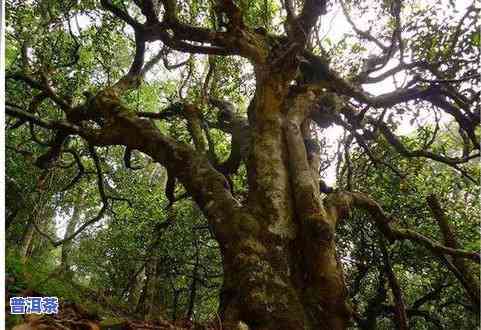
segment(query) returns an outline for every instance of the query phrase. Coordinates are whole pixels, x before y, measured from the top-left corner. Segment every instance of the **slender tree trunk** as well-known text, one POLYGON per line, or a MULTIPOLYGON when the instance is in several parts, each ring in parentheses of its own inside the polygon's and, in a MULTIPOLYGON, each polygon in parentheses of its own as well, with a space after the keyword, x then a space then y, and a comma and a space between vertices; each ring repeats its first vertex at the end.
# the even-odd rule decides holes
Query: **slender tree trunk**
POLYGON ((7 175, 5 177, 5 231, 7 231, 10 226, 14 221, 21 210, 25 208, 26 204, 26 200, 18 183, 12 178, 7 175))
POLYGON ((180 295, 180 291, 174 289, 173 295, 173 299, 172 316, 172 320, 176 320, 177 318, 177 313, 179 301, 180 295))
POLYGON ((192 273, 192 281, 189 290, 189 299, 187 311, 187 316, 186 314, 187 319, 191 319, 194 313, 195 302, 197 290, 198 274, 198 269, 200 260, 199 259, 199 248, 198 243, 195 239, 194 243, 195 247, 195 262, 192 273))
POLYGON ((142 315, 145 320, 150 319, 155 319, 160 318, 163 307, 160 297, 160 291, 161 287, 160 280, 160 275, 161 259, 154 257, 145 264, 145 278, 142 291, 139 298, 136 310, 138 314, 142 315))
POLYGON ((22 238, 20 246, 20 255, 22 259, 23 262, 26 262, 28 255, 28 251, 31 250, 31 243, 32 245, 35 230, 34 226, 32 222, 33 220, 34 222, 34 216, 33 214, 30 218, 26 228, 25 229, 22 238))
POLYGON ((165 302, 163 298, 162 289, 163 288, 161 276, 161 268, 163 264, 162 260, 160 258, 156 258, 156 264, 154 278, 153 276, 151 287, 151 295, 149 296, 151 300, 150 305, 149 313, 147 317, 149 319, 156 319, 165 317, 163 314, 164 310, 165 302))
POLYGON ((387 298, 387 291, 385 285, 386 279, 384 270, 380 270, 377 287, 376 294, 368 302, 365 313, 366 317, 365 319, 361 319, 358 325, 363 330, 377 330, 377 321, 380 314, 382 314, 383 304, 387 298))
POLYGON ((155 263, 152 261, 148 261, 145 266, 145 279, 143 283, 143 288, 137 305, 136 312, 141 315, 146 319, 150 312, 153 302, 152 296, 153 294, 152 290, 153 284, 153 279, 155 275, 155 263))
MULTIPOLYGON (((448 263, 449 263, 455 267, 455 269, 451 269, 455 274, 465 289, 473 305, 474 309, 478 314, 480 311, 480 293, 479 270, 477 275, 475 275, 475 270, 470 267, 466 260, 457 256, 453 256, 451 257, 446 257, 448 263)), ((445 245, 448 247, 456 249, 461 248, 456 238, 456 236, 436 196, 431 194, 427 199, 428 204, 440 228, 445 245)))
POLYGON ((144 276, 145 269, 144 268, 139 272, 137 272, 129 282, 130 287, 126 290, 128 290, 128 303, 130 307, 131 305, 131 309, 134 313, 136 310, 138 305, 140 293, 142 289, 142 282, 141 280, 144 276))
MULTIPOLYGON (((74 232, 78 223, 79 219, 81 206, 79 204, 83 197, 82 193, 77 192, 78 196, 75 202, 74 201, 72 216, 68 222, 65 234, 64 233, 64 238, 71 236, 74 232)), ((66 242, 62 244, 61 259, 61 268, 67 275, 71 271, 69 261, 69 256, 71 251, 72 245, 72 240, 66 242)))
POLYGON ((22 260, 25 263, 27 259, 33 250, 34 239, 35 235, 35 227, 34 222, 38 227, 39 223, 44 221, 46 210, 45 206, 48 198, 48 193, 39 191, 35 197, 33 205, 33 209, 27 212, 29 218, 27 226, 23 234, 20 247, 20 252, 22 260))
POLYGON ((393 295, 394 305, 394 318, 397 330, 405 330, 409 329, 408 317, 407 316, 406 307, 403 296, 402 291, 396 276, 393 270, 389 255, 384 241, 381 237, 380 242, 381 251, 383 256, 386 276, 393 295))

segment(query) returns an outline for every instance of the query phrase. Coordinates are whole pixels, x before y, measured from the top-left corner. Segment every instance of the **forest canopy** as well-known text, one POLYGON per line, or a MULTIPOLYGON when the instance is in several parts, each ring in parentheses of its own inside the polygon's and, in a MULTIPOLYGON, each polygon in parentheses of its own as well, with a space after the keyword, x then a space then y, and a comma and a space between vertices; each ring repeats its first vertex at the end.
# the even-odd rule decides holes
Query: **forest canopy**
POLYGON ((414 329, 478 329, 480 312, 480 206, 479 202, 480 110, 480 9, 477 1, 425 0, 131 0, 7 0, 5 26, 6 296, 58 296, 60 313, 39 318, 7 314, 7 327, 46 324, 55 329, 233 329, 267 330, 414 329))

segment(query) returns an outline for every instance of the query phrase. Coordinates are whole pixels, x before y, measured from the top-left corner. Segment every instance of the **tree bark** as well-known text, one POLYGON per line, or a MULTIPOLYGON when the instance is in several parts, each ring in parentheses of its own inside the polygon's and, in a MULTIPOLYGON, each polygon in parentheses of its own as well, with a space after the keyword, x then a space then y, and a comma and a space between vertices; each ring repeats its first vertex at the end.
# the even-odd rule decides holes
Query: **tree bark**
POLYGON ((195 300, 196 300, 198 280, 198 269, 200 261, 199 258, 199 253, 200 253, 198 244, 197 240, 194 240, 195 252, 195 262, 192 273, 192 280, 191 284, 189 288, 189 297, 187 311, 186 315, 187 319, 191 319, 194 314, 195 300))
POLYGON ((221 296, 221 314, 228 325, 241 321, 248 325, 250 329, 337 329, 345 329, 351 316, 346 303, 346 291, 341 267, 336 257, 334 238, 335 220, 329 217, 322 205, 319 190, 319 182, 308 159, 301 128, 314 102, 314 96, 307 92, 294 99, 287 99, 287 85, 280 79, 269 78, 265 80, 259 79, 254 101, 249 118, 253 130, 248 168, 250 196, 248 208, 237 214, 231 221, 235 223, 237 229, 230 233, 228 244, 221 244, 224 265, 224 284, 221 296))
POLYGON ((28 256, 28 252, 32 243, 35 229, 33 223, 32 223, 34 216, 35 215, 31 215, 31 216, 23 234, 22 237, 20 248, 20 255, 24 264, 26 261, 28 256))
MULTIPOLYGON (((479 313, 480 311, 480 294, 479 273, 478 269, 478 275, 475 275, 475 270, 469 266, 465 259, 457 256, 448 257, 448 262, 451 261, 455 268, 454 271, 458 271, 459 275, 457 276, 467 293, 474 308, 472 309, 479 313)), ((444 211, 435 195, 430 195, 427 199, 428 204, 440 228, 444 242, 446 246, 455 249, 459 249, 460 247, 455 234, 448 220, 444 211)))
MULTIPOLYGON (((79 220, 80 212, 80 208, 81 208, 79 204, 83 198, 83 194, 81 192, 77 192, 78 195, 75 202, 74 201, 73 208, 72 217, 69 219, 64 237, 65 238, 70 236, 74 233, 79 220)), ((69 258, 72 246, 72 239, 62 244, 61 259, 61 268, 67 276, 70 272, 72 270, 70 269, 69 258)))
POLYGON ((406 306, 401 288, 393 269, 392 266, 388 250, 383 239, 380 239, 380 246, 383 257, 386 276, 393 296, 394 304, 394 318, 397 330, 405 330, 409 329, 408 319, 406 310, 406 306))
POLYGON ((156 265, 154 259, 145 264, 145 277, 141 294, 138 301, 136 312, 140 315, 145 319, 147 319, 151 313, 152 308, 155 303, 153 300, 154 292, 154 281, 156 269, 156 265))

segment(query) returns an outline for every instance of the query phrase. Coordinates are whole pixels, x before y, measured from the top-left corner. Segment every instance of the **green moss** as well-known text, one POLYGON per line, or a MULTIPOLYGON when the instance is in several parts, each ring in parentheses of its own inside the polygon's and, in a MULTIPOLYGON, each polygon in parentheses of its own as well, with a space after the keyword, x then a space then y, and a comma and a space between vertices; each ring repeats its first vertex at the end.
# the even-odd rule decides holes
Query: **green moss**
POLYGON ((239 253, 236 257, 238 263, 245 266, 256 266, 260 264, 262 262, 261 261, 260 257, 254 254, 239 253))
POLYGON ((254 234, 254 235, 260 231, 260 227, 258 221, 256 220, 252 217, 242 217, 238 219, 237 220, 237 225, 240 231, 249 233, 254 234))
POLYGON ((296 227, 294 223, 291 219, 285 217, 281 217, 283 218, 279 219, 272 224, 268 228, 270 232, 283 238, 288 238, 293 239, 296 235, 296 227))
POLYGON ((11 329, 15 326, 20 324, 24 322, 23 317, 22 315, 13 315, 9 313, 6 313, 5 323, 6 329, 11 329))
POLYGON ((249 238, 242 242, 241 248, 242 250, 252 252, 258 254, 264 254, 268 251, 267 250, 259 241, 249 238))
POLYGON ((127 322, 123 319, 117 318, 111 318, 103 320, 102 320, 99 325, 101 330, 121 330, 125 328, 125 323, 127 322))
POLYGON ((313 238, 317 241, 321 240, 326 241, 332 240, 334 236, 334 229, 332 225, 323 215, 318 214, 314 214, 305 218, 303 222, 304 224, 304 232, 308 235, 313 238))

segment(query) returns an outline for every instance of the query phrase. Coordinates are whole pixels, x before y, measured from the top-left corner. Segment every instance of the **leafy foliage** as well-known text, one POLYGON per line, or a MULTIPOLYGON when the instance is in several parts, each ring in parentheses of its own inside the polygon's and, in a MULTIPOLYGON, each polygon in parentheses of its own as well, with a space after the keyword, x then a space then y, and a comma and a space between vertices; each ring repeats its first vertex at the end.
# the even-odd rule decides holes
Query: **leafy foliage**
MULTIPOLYGON (((92 144, 82 133, 118 126, 102 112, 99 99, 106 90, 118 88, 125 123, 130 118, 142 118, 143 125, 155 128, 179 153, 204 142, 208 146, 193 159, 208 158, 209 168, 221 177, 230 197, 248 208, 256 202, 250 193, 256 188, 249 155, 252 139, 276 126, 273 119, 256 128, 255 98, 266 93, 262 82, 266 75, 291 75, 285 95, 309 89, 299 66, 290 71, 290 62, 306 62, 309 55, 330 64, 315 91, 323 97, 315 104, 322 110, 320 124, 308 132, 320 147, 321 176, 328 179, 335 173, 334 191, 355 191, 369 194, 396 221, 395 226, 416 231, 444 245, 446 238, 427 199, 436 196, 462 250, 479 251, 479 152, 479 10, 474 3, 461 9, 452 1, 320 1, 328 13, 303 32, 300 20, 290 20, 288 2, 300 16, 307 1, 234 1, 231 13, 212 1, 172 1, 144 1, 159 5, 157 16, 173 16, 161 22, 175 27, 151 26, 142 1, 10 1, 6 2, 6 123, 6 190, 7 291, 10 296, 37 292, 80 304, 104 318, 217 320, 224 273, 219 234, 205 214, 209 204, 199 207, 205 197, 192 194, 192 188, 178 179, 193 163, 178 168, 162 162, 169 154, 155 158, 117 142, 92 144), (247 38, 275 71, 261 67, 237 38, 247 38), (137 58, 150 65, 148 72, 135 72, 137 58), (241 12, 242 28, 233 26, 236 8, 241 12), (238 141, 236 134, 247 128, 251 130, 238 141), (203 35, 214 39, 208 47, 203 35), (215 103, 223 100, 228 111, 215 103), (236 164, 231 172, 222 166, 236 164), (62 129, 71 130, 62 137, 62 129)), ((373 222, 371 214, 355 209, 336 231, 337 251, 343 267, 357 328, 364 329, 392 329, 396 322, 397 297, 388 282, 391 271, 401 289, 411 329, 473 329, 479 326, 478 315, 449 263, 456 261, 452 255, 433 255, 431 250, 410 240, 388 242, 373 222)), ((163 147, 140 137, 130 132, 146 150, 157 150, 163 147)), ((479 265, 469 265, 467 270, 479 280, 479 265)), ((8 327, 22 321, 16 316, 8 315, 8 327)), ((276 170, 272 176, 260 180, 276 182, 276 170)), ((288 191, 295 190, 294 179, 290 178, 288 191)), ((291 102, 281 102, 289 115, 291 102)), ((289 153, 281 150, 284 164, 289 153)))

